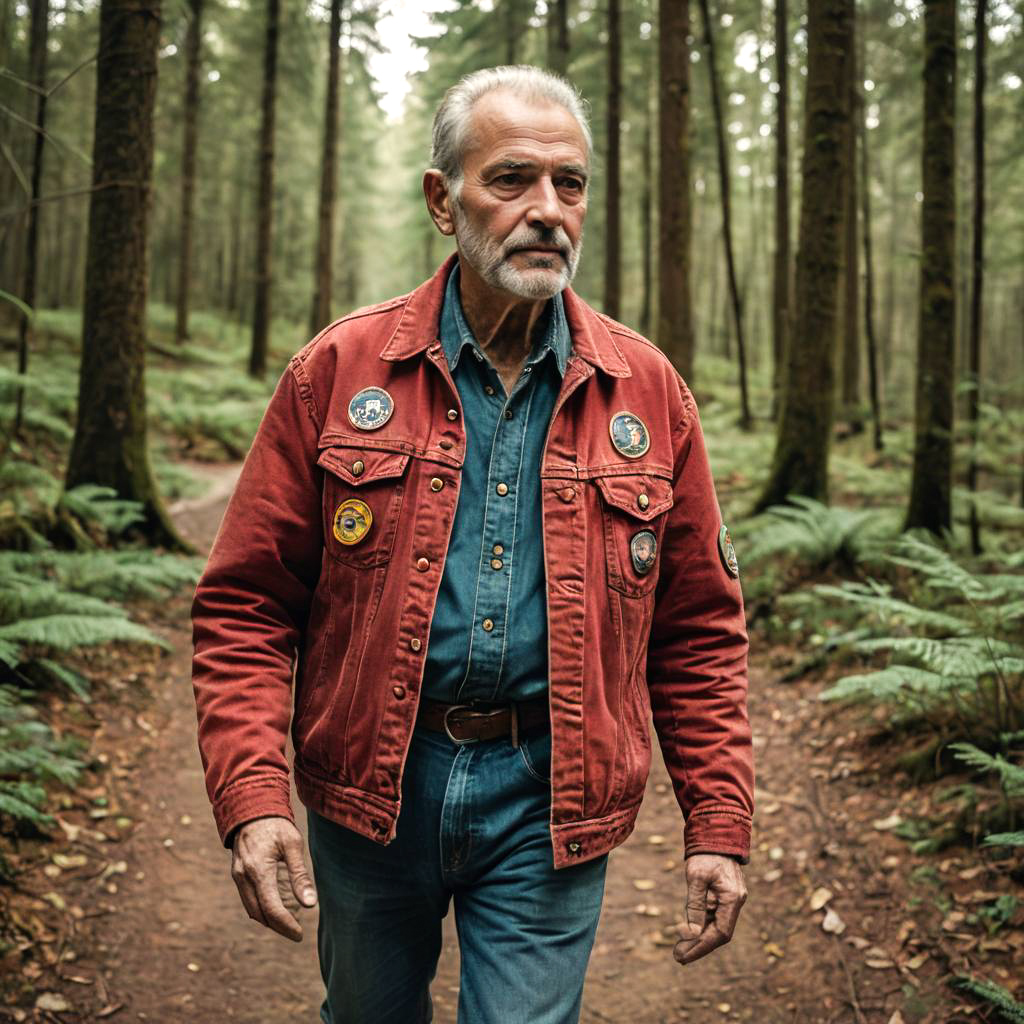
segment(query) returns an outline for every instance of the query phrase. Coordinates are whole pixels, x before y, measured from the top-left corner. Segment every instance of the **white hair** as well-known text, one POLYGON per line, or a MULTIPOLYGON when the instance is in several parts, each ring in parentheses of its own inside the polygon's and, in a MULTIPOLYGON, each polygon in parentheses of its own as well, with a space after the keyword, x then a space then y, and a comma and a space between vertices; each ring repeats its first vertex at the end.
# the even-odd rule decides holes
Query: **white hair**
POLYGON ((588 162, 593 158, 593 144, 586 111, 587 104, 575 87, 563 78, 536 66, 519 64, 481 69, 467 74, 447 91, 433 119, 431 165, 442 173, 453 199, 458 200, 463 178, 463 160, 468 141, 470 119, 474 105, 483 95, 502 88, 528 102, 545 101, 565 108, 577 120, 586 142, 588 162))

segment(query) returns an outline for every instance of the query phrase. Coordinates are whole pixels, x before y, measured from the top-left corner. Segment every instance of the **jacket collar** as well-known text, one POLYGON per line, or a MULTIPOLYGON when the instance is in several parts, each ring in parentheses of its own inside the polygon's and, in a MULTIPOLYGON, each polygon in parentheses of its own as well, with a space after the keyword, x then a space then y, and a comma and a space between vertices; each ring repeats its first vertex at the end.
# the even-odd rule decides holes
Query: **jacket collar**
MULTIPOLYGON (((382 359, 395 361, 416 355, 434 344, 439 344, 439 322, 448 275, 458 258, 454 252, 442 263, 433 276, 409 294, 397 326, 380 353, 382 359)), ((575 353, 612 377, 630 377, 631 373, 629 366, 601 317, 569 288, 561 293, 575 353)))

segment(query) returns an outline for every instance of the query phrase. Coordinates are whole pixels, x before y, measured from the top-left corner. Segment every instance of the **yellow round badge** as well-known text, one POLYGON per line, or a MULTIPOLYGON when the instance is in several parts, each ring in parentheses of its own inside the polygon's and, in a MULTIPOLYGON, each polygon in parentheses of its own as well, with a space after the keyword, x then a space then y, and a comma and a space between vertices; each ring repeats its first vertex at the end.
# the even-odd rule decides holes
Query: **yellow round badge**
POLYGON ((372 513, 367 504, 358 499, 350 498, 339 505, 334 515, 333 524, 333 534, 343 544, 349 545, 357 543, 365 537, 369 530, 372 523, 372 513))

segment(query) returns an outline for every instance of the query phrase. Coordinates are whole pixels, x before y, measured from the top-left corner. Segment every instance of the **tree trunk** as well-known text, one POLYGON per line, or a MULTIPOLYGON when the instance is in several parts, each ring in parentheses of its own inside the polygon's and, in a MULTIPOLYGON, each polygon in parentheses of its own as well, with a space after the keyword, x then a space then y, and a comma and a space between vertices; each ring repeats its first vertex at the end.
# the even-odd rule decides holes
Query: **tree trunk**
POLYGON ((550 70, 564 77, 568 72, 570 48, 568 18, 568 0, 549 0, 547 22, 548 42, 548 65, 550 70))
POLYGON ((642 176, 640 198, 640 224, 642 255, 642 292, 639 331, 646 337, 651 337, 652 293, 653 289, 652 216, 653 162, 653 134, 651 94, 654 82, 653 74, 649 74, 645 94, 641 153, 642 165, 642 176))
POLYGON ((847 173, 844 197, 843 266, 844 295, 843 299, 842 368, 840 393, 844 419, 848 421, 853 432, 860 432, 863 428, 859 407, 861 366, 860 349, 860 315, 858 241, 857 126, 861 99, 858 77, 856 39, 859 34, 856 15, 854 21, 854 44, 847 61, 850 119, 847 126, 845 145, 847 173))
POLYGON ((776 243, 773 267, 773 305, 772 330, 773 372, 772 376, 773 394, 772 414, 774 420, 779 410, 782 370, 784 364, 786 343, 790 328, 790 301, 791 277, 789 136, 788 103, 788 52, 789 34, 787 0, 775 0, 775 57, 778 88, 776 113, 775 196, 775 235, 776 243))
POLYGON ((693 329, 690 296, 690 251, 692 223, 689 141, 690 82, 689 77, 690 52, 687 40, 689 29, 689 0, 659 3, 659 165, 658 188, 659 227, 658 248, 658 344, 671 359, 684 380, 691 384, 694 361, 693 329))
POLYGON ((337 170, 340 49, 342 0, 331 0, 329 39, 329 55, 320 197, 318 216, 318 228, 314 267, 314 294, 309 333, 314 335, 330 322, 333 273, 333 245, 337 170))
POLYGON ((768 481, 756 507, 757 512, 797 494, 825 501, 828 497, 828 460, 834 409, 836 305, 843 208, 834 199, 843 195, 846 167, 842 143, 850 112, 845 66, 852 46, 854 0, 823 0, 808 5, 806 90, 799 235, 796 272, 796 302, 793 328, 787 348, 776 446, 768 481))
POLYGON ((915 397, 915 440, 911 489, 905 528, 923 527, 938 535, 951 528, 952 434, 954 416, 955 234, 956 223, 955 182, 956 8, 955 0, 925 0, 924 29, 924 132, 922 152, 921 272, 920 277, 917 373, 915 397))
POLYGON ((622 73, 621 59, 620 0, 608 0, 608 52, 606 131, 607 135, 606 151, 605 227, 604 313, 616 320, 620 319, 621 293, 620 149, 622 73))
MULTIPOLYGON (((983 297, 985 182, 985 122, 984 97, 986 82, 985 59, 987 44, 986 9, 988 0, 976 0, 975 39, 974 136, 974 163, 972 283, 969 336, 969 376, 972 387, 968 394, 968 414, 972 450, 969 462, 967 486, 972 495, 976 495, 978 480, 977 448, 979 441, 979 414, 981 379, 981 340, 983 297)), ((973 501, 970 508, 970 532, 972 549, 975 555, 982 551, 979 519, 976 505, 973 501)))
POLYGON ((177 291, 175 338, 181 344, 189 337, 188 328, 194 212, 195 175, 199 108, 199 87, 201 64, 201 24, 202 0, 190 0, 190 13, 186 41, 186 71, 184 105, 184 135, 182 169, 181 226, 177 291))
POLYGON ((272 264, 272 244, 271 240, 273 213, 274 131, 279 13, 279 0, 267 0, 267 14, 265 43, 259 161, 259 192, 257 218, 257 247, 255 277, 255 295, 253 325, 249 372, 252 377, 261 378, 265 375, 271 312, 272 264))
MULTIPOLYGON (((37 258, 40 211, 39 200, 41 192, 46 114, 46 68, 49 6, 48 0, 32 0, 30 34, 28 78, 37 91, 34 95, 36 109, 30 197, 22 285, 20 298, 31 311, 34 320, 36 298, 37 258)), ((30 329, 32 325, 28 314, 20 312, 19 323, 18 374, 26 374, 28 367, 30 329)), ((13 431, 18 435, 22 429, 24 405, 24 387, 19 382, 16 392, 16 407, 13 431)))
POLYGON ((521 23, 522 15, 520 8, 520 0, 505 0, 505 28, 506 64, 513 65, 517 63, 519 39, 523 27, 521 23))
POLYGON ((714 43, 714 34, 708 0, 700 0, 710 88, 716 136, 723 226, 723 236, 729 293, 736 334, 739 369, 740 399, 740 427, 747 431, 753 426, 749 401, 745 342, 743 330, 742 306, 737 279, 731 229, 731 182, 714 43))
MULTIPOLYGON (((862 212, 862 225, 865 277, 864 310, 865 337, 867 346, 869 391, 873 422, 873 443, 875 451, 881 452, 884 446, 882 416, 880 400, 878 346, 874 321, 874 273, 871 231, 870 182, 868 150, 868 133, 866 123, 866 105, 863 101, 863 96, 858 89, 859 105, 855 112, 860 136, 860 167, 859 184, 862 212)), ((859 52, 862 56, 865 49, 865 33, 861 32, 858 44, 859 52)), ((863 55, 859 62, 862 70, 864 66, 863 55)))
POLYGON ((147 235, 152 203, 153 115, 157 81, 157 52, 160 35, 160 0, 135 0, 134 4, 104 0, 101 5, 93 157, 93 189, 91 193, 77 421, 66 474, 67 488, 90 482, 114 488, 120 498, 141 501, 146 518, 143 528, 152 540, 188 550, 171 523, 157 492, 148 457, 144 377, 148 270, 147 235))

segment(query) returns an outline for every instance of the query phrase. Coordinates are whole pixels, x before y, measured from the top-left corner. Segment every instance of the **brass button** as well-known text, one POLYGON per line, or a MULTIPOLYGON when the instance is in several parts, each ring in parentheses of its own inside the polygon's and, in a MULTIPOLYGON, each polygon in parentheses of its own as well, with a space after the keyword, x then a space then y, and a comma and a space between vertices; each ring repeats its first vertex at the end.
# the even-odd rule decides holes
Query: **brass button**
POLYGON ((493 558, 490 563, 492 568, 496 570, 503 568, 503 561, 499 558, 493 558))
POLYGON ((556 491, 557 495, 565 502, 573 501, 576 491, 573 487, 569 486, 560 489, 556 491))
POLYGON ((396 698, 400 700, 404 698, 406 693, 405 688, 399 685, 393 686, 393 693, 396 698))
POLYGON ((574 853, 579 851, 581 847, 580 842, 569 842, 568 847, 569 851, 574 853))
POLYGON ((482 625, 483 629, 488 632, 492 631, 494 627, 494 622, 489 618, 483 619, 482 625))
POLYGON ((454 445, 454 442, 446 438, 443 438, 439 440, 438 444, 440 448, 447 450, 451 449, 454 445))
POLYGON ((497 484, 496 489, 497 493, 503 496, 507 494, 509 489, 507 485, 503 482, 497 484))
POLYGON ((430 486, 431 490, 436 492, 442 489, 444 485, 444 481, 439 478, 435 477, 430 480, 430 486))
POLYGON ((492 550, 495 555, 499 555, 503 554, 504 550, 503 546, 500 544, 495 544, 492 549, 492 550))
POLYGON ((492 385, 487 384, 484 388, 486 394, 491 395, 495 395, 495 390, 492 385))
POLYGON ((417 560, 416 565, 417 569, 422 572, 426 572, 429 568, 430 564, 428 559, 425 557, 421 557, 417 560))
POLYGON ((452 421, 456 420, 458 416, 458 411, 453 408, 447 411, 447 416, 448 420, 452 421))
POLYGON ((641 510, 646 510, 649 506, 650 503, 648 495, 645 493, 638 494, 637 503, 641 510))
POLYGON ((353 475, 358 476, 362 474, 365 468, 363 460, 356 460, 352 465, 352 471, 353 475))
POLYGON ((422 646, 422 641, 418 638, 413 638, 409 641, 409 645, 413 651, 419 651, 422 646))

